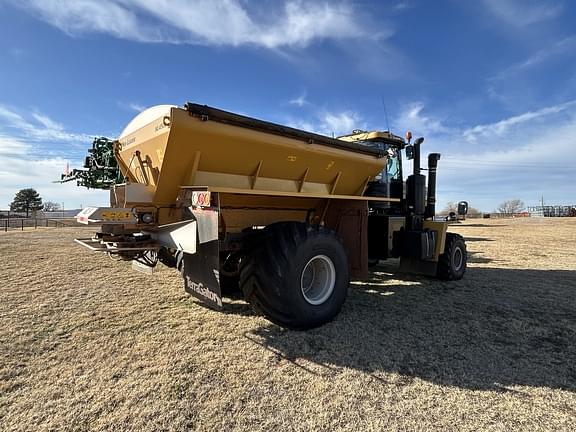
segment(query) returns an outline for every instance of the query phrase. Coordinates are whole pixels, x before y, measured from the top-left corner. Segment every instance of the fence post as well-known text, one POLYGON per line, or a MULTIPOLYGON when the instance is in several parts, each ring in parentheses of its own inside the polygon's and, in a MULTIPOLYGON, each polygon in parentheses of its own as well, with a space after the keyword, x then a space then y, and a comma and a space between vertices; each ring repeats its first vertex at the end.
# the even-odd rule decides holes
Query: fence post
POLYGON ((8 219, 6 219, 5 222, 5 232, 9 231, 8 230, 8 219))
POLYGON ((24 220, 22 217, 21 222, 21 229, 23 232, 24 228, 24 220))
POLYGON ((35 217, 34 221, 35 221, 34 225, 34 229, 37 229, 37 218, 35 217))

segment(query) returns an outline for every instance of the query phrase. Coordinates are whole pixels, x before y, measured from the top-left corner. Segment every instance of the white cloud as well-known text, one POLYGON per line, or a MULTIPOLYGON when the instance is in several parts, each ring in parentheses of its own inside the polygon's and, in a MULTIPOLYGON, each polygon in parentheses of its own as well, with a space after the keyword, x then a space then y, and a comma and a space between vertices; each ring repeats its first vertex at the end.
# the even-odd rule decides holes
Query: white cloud
MULTIPOLYGON (((421 102, 408 103, 393 122, 395 131, 412 130, 415 136, 424 135, 426 139, 423 149, 423 155, 433 152, 441 152, 438 179, 438 210, 449 201, 468 200, 471 205, 484 211, 491 211, 503 200, 520 198, 528 205, 535 205, 543 194, 547 203, 570 204, 576 203, 576 190, 573 185, 576 174, 572 161, 576 159, 576 100, 519 114, 490 123, 464 127, 451 125, 447 120, 432 112, 421 102)), ((354 129, 374 129, 357 112, 344 111, 340 112, 320 112, 311 120, 289 122, 291 126, 331 136, 333 131, 338 135, 349 133, 354 129)), ((405 161, 404 168, 405 176, 412 173, 412 161, 405 161)), ((426 166, 424 155, 421 162, 426 166)))
POLYGON ((374 32, 367 33, 364 23, 359 20, 359 14, 349 2, 307 2, 300 0, 285 0, 279 10, 271 10, 269 6, 259 2, 254 5, 252 11, 243 1, 236 0, 76 0, 72 2, 64 0, 24 0, 16 3, 41 19, 69 34, 99 33, 141 42, 159 42, 216 45, 251 45, 269 48, 294 47, 304 47, 317 40, 357 38, 369 34, 373 36, 374 32))
POLYGON ((133 102, 128 104, 128 108, 136 112, 141 112, 145 110, 146 108, 145 106, 137 103, 133 103, 133 102))
POLYGON ((355 129, 362 129, 366 127, 366 124, 361 119, 359 115, 350 111, 338 113, 325 113, 323 116, 321 126, 326 132, 332 131, 336 135, 349 134, 355 129))
MULTIPOLYGON (((5 106, 0 105, 0 209, 7 209, 17 190, 30 187, 35 188, 45 200, 65 203, 68 208, 78 207, 82 204, 87 205, 91 203, 103 205, 107 201, 108 193, 104 191, 88 191, 83 188, 79 188, 73 183, 63 185, 52 182, 58 180, 68 164, 75 165, 81 164, 81 160, 73 160, 60 156, 52 155, 63 145, 67 146, 69 152, 71 143, 76 142, 83 146, 91 141, 91 137, 85 134, 80 134, 67 131, 62 124, 41 113, 31 113, 28 118, 5 106)), ((75 149, 72 153, 78 153, 75 149)))
POLYGON ((475 147, 475 152, 444 154, 440 162, 439 175, 439 198, 442 202, 464 200, 469 200, 474 207, 479 207, 485 211, 491 211, 502 201, 518 198, 523 200, 528 205, 536 205, 542 195, 550 204, 576 204, 576 193, 572 183, 576 173, 570 161, 576 159, 576 121, 571 122, 555 123, 553 128, 541 129, 528 135, 519 145, 514 146, 504 140, 500 140, 500 146, 496 149, 483 151, 480 146, 475 147))
POLYGON ((63 131, 65 127, 61 124, 54 121, 47 116, 44 115, 39 113, 33 113, 32 115, 34 119, 47 129, 52 130, 59 131, 63 131))
POLYGON ((308 131, 328 136, 338 136, 352 133, 353 129, 364 129, 368 126, 358 113, 352 111, 332 112, 325 111, 316 115, 315 121, 294 120, 288 121, 289 126, 308 131))
POLYGON ((401 132, 410 130, 415 136, 418 135, 430 136, 434 135, 447 133, 450 131, 448 127, 444 125, 441 120, 431 115, 424 114, 425 106, 423 102, 418 101, 405 105, 394 122, 395 128, 401 132))
POLYGON ((59 184, 52 183, 59 179, 69 160, 59 157, 52 157, 44 158, 36 154, 31 146, 9 137, 0 136, 0 153, 2 161, 0 168, 0 209, 7 209, 19 189, 32 187, 37 190, 44 201, 64 202, 67 208, 78 208, 82 205, 106 205, 108 201, 108 191, 89 191, 84 188, 77 187, 75 183, 59 184))
POLYGON ((139 103, 135 102, 127 102, 119 101, 118 100, 117 105, 124 110, 139 113, 145 110, 149 107, 139 103))
POLYGON ((517 74, 535 67, 544 63, 553 57, 557 57, 567 53, 568 53, 572 59, 572 54, 576 48, 576 36, 571 36, 549 44, 544 48, 532 53, 529 57, 522 61, 513 64, 502 71, 490 79, 491 81, 500 80, 508 78, 512 78, 517 75, 517 74))
POLYGON ((5 131, 4 133, 10 132, 10 135, 26 139, 30 141, 42 142, 51 141, 78 143, 91 140, 92 136, 84 134, 74 133, 66 131, 63 125, 54 121, 47 116, 40 113, 35 113, 29 114, 33 119, 26 119, 14 110, 0 104, 0 125, 5 131))
POLYGON ((18 139, 13 137, 0 135, 0 156, 4 157, 15 155, 25 155, 27 147, 25 143, 24 143, 18 139))
MULTIPOLYGON (((572 161, 576 159, 576 100, 505 118, 492 123, 472 126, 464 128, 451 126, 444 122, 439 122, 435 115, 423 116, 430 121, 424 121, 422 128, 438 132, 425 135, 426 139, 424 153, 441 152, 438 179, 438 190, 439 210, 448 201, 469 200, 471 205, 485 211, 491 211, 502 201, 515 198, 523 199, 527 205, 535 205, 543 194, 548 203, 563 204, 576 204, 576 190, 572 184, 576 174, 572 161)), ((424 107, 420 104, 413 104, 413 110, 406 110, 405 118, 420 121, 424 107)), ((411 167, 410 162, 404 166, 406 174, 410 173, 411 167)))
POLYGON ((484 4, 492 14, 507 24, 518 27, 522 27, 555 18, 559 16, 563 9, 562 2, 555 0, 484 0, 484 4))
POLYGON ((513 116, 491 124, 479 125, 467 129, 462 132, 463 138, 469 142, 475 143, 482 137, 502 138, 512 130, 525 123, 546 118, 551 115, 560 113, 576 106, 576 101, 571 101, 550 107, 546 107, 536 111, 532 111, 513 116))
POLYGON ((305 91, 298 96, 292 99, 288 102, 289 104, 299 106, 297 107, 302 107, 309 104, 308 100, 306 99, 307 95, 305 91))

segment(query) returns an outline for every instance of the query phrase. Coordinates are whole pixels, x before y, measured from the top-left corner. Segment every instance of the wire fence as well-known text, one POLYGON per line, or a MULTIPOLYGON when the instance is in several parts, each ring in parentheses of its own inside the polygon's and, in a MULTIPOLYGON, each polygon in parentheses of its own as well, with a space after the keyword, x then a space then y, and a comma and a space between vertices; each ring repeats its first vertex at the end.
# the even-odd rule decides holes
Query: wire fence
POLYGON ((21 214, 8 211, 0 211, 0 231, 16 230, 35 229, 42 227, 56 227, 54 228, 81 226, 76 220, 74 216, 61 212, 57 212, 43 213, 27 217, 21 214))

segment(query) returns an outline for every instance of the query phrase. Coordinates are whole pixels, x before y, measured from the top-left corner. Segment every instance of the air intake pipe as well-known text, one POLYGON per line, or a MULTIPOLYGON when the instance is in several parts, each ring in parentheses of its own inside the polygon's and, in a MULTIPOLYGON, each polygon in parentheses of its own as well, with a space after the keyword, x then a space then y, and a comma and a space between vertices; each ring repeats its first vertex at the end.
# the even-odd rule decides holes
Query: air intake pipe
POLYGON ((428 155, 428 177, 427 198, 427 202, 425 212, 425 218, 434 218, 435 214, 436 194, 436 190, 437 168, 438 162, 441 156, 439 153, 432 153, 428 155))

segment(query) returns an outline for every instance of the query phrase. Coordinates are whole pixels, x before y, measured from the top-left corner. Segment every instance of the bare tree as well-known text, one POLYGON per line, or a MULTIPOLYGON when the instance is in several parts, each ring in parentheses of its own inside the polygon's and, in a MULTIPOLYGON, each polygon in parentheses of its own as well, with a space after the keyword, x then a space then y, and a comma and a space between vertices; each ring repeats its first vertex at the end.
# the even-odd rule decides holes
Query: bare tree
POLYGON ((523 201, 519 199, 515 199, 511 200, 508 200, 501 203, 496 210, 496 212, 502 215, 510 216, 521 212, 525 207, 525 205, 523 201))
POLYGON ((458 209, 457 203, 450 201, 449 201, 444 208, 440 213, 440 214, 445 215, 447 215, 451 213, 452 212, 457 213, 457 207, 458 209))
POLYGON ((45 203, 44 201, 44 210, 47 212, 52 212, 60 210, 61 207, 59 203, 50 201, 46 201, 45 203))

